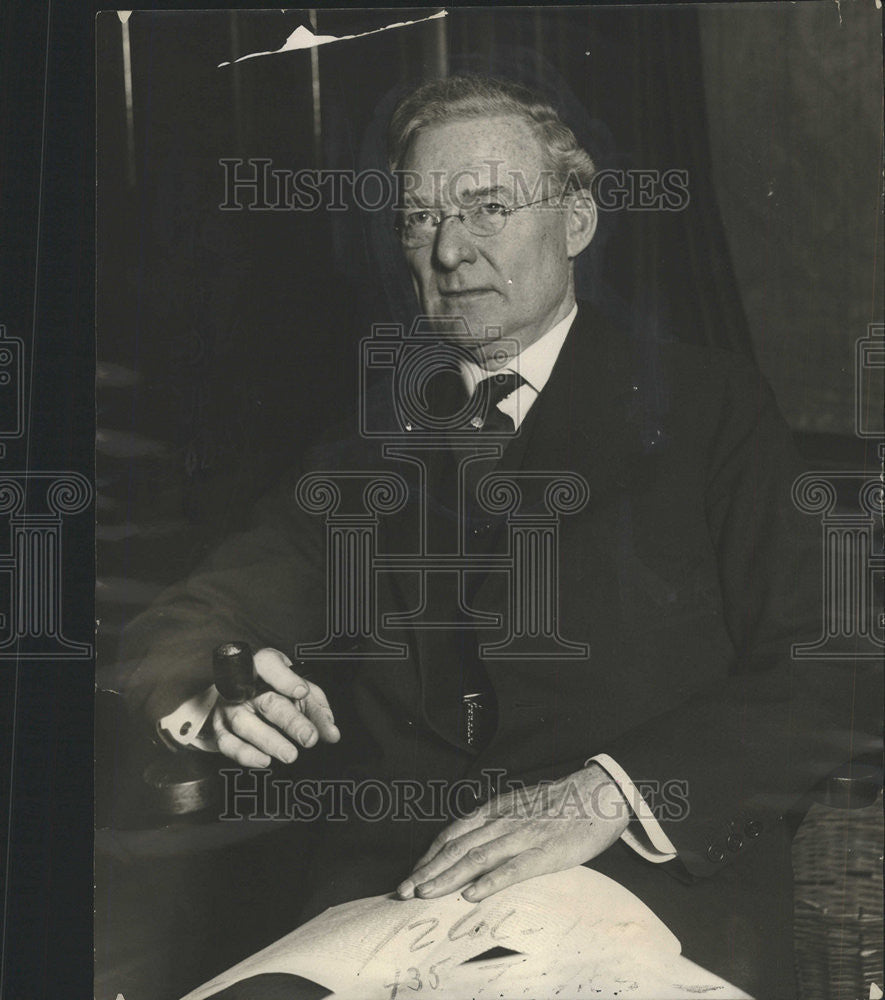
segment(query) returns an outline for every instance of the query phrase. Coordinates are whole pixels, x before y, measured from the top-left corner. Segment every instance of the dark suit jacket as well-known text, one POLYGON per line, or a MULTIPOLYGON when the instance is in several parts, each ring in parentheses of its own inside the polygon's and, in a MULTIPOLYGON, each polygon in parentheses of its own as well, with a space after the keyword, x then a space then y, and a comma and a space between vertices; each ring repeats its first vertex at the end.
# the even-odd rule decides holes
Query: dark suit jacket
MULTIPOLYGON (((630 337, 582 304, 551 377, 501 461, 501 470, 575 471, 589 483, 589 504, 560 521, 558 630, 565 639, 589 645, 589 657, 575 660, 489 660, 485 665, 498 701, 496 737, 477 757, 461 740, 451 693, 452 645, 426 629, 386 633, 409 649, 405 660, 307 666, 335 699, 345 739, 329 756, 356 775, 457 781, 491 767, 528 782, 565 776, 595 753, 609 753, 637 783, 683 782, 688 811, 663 810, 661 823, 680 855, 670 878, 626 849, 596 863, 643 893, 680 934, 679 914, 689 908, 697 918, 683 934, 687 953, 728 976, 744 974, 712 947, 693 952, 690 935, 709 936, 711 899, 725 900, 720 938, 730 910, 752 923, 755 905, 737 902, 747 885, 770 886, 776 869, 781 892, 767 907, 785 905, 790 865, 781 817, 825 773, 874 744, 879 693, 876 664, 791 659, 791 643, 817 637, 821 630, 819 523, 794 508, 789 489, 800 469, 787 428, 763 379, 747 361, 723 352, 630 337), (693 888, 715 875, 721 890, 693 888)), ((296 643, 319 639, 325 631, 325 548, 322 518, 307 516, 294 504, 291 480, 259 506, 254 530, 227 541, 190 581, 171 590, 129 628, 124 655, 136 662, 130 697, 155 720, 206 685, 212 646, 234 637, 292 652, 296 643)), ((421 488, 409 463, 382 458, 377 447, 353 434, 331 437, 307 462, 313 469, 382 469, 401 473, 410 484, 410 503, 397 515, 382 520, 379 547, 386 552, 414 550, 421 488)), ((416 574, 388 573, 377 580, 380 611, 415 609, 419 599, 416 574)), ((492 571, 473 588, 475 609, 508 615, 506 576, 492 571)), ((418 854, 435 831, 382 832, 359 833, 363 848, 376 835, 379 855, 397 843, 418 854)), ((506 551, 507 531, 494 533, 496 551, 506 551)), ((759 980, 747 971, 742 982, 759 990, 759 980)), ((443 502, 433 516, 449 516, 443 502)), ((479 641, 501 637, 491 629, 479 641)))

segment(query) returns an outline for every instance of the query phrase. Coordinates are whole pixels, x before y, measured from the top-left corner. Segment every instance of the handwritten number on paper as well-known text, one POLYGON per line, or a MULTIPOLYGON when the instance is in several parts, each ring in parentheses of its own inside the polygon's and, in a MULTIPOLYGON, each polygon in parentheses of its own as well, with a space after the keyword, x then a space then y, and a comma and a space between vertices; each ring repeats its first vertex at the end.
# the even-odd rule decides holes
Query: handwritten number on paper
POLYGON ((394 976, 394 980, 392 983, 384 984, 383 989, 391 989, 389 1000, 396 1000, 398 993, 400 970, 396 969, 394 976))
POLYGON ((494 941, 499 939, 499 930, 506 921, 516 914, 516 910, 512 909, 505 914, 496 924, 495 926, 491 928, 491 937, 494 941))
POLYGON ((465 916, 457 920, 450 928, 448 932, 448 939, 453 942, 465 936, 478 936, 487 926, 486 921, 481 919, 478 923, 474 923, 475 919, 475 914, 468 912, 465 916), (459 928, 466 923, 469 925, 467 929, 458 933, 459 928))
POLYGON ((436 990, 439 986, 439 976, 436 971, 436 965, 431 965, 428 971, 428 984, 432 990, 436 990))
POLYGON ((440 978, 436 970, 438 967, 451 960, 450 958, 445 958, 429 967, 428 972, 428 984, 432 990, 436 990, 440 984, 440 978))
POLYGON ((487 970, 499 969, 500 971, 487 982, 491 983, 500 978, 509 970, 514 967, 512 962, 505 962, 494 965, 486 966, 487 970))
POLYGON ((428 940, 421 944, 419 942, 433 932, 439 924, 438 918, 429 918, 429 919, 417 921, 409 926, 409 931, 429 923, 430 926, 413 940, 409 947, 410 952, 414 952, 431 945, 433 943, 433 939, 428 940))
MULTIPOLYGON (((405 981, 400 982, 401 970, 397 969, 395 972, 393 982, 384 984, 384 989, 390 989, 389 1000, 396 1000, 400 990, 404 987, 414 992, 422 990, 425 984, 419 969, 415 967, 409 967, 407 973, 409 978, 405 981)), ((440 985, 440 977, 436 969, 452 959, 448 957, 429 966, 426 975, 426 985, 432 990, 438 989, 440 985)))

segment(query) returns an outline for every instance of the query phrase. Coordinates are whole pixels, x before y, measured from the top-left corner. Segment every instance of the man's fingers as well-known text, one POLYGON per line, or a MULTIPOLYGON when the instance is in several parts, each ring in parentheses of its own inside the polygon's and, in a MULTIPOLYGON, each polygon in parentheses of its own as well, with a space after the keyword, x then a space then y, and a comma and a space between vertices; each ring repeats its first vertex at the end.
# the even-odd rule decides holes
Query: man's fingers
POLYGON ((316 743, 318 734, 317 729, 288 698, 273 691, 266 691, 256 696, 252 702, 262 717, 304 747, 310 747, 316 743))
POLYGON ((322 689, 312 682, 308 682, 309 692, 306 698, 301 700, 304 712, 315 726, 320 738, 324 741, 334 743, 339 741, 341 737, 340 731, 334 722, 334 716, 322 689))
MULTIPOLYGON (((330 743, 339 742, 341 734, 334 722, 334 717, 325 694, 319 686, 300 677, 292 668, 291 660, 283 653, 270 647, 266 647, 253 654, 257 673, 273 690, 298 702, 297 708, 306 719, 299 724, 293 715, 284 714, 288 724, 282 724, 273 719, 259 706, 259 710, 271 721, 282 728, 305 747, 313 745, 318 738, 330 743)), ((281 718, 284 710, 276 703, 270 702, 275 713, 281 718)))
POLYGON ((236 736, 226 728, 224 721, 217 714, 213 720, 213 728, 217 746, 220 753, 245 767, 257 767, 264 768, 270 766, 270 757, 266 754, 236 736))
POLYGON ((285 763, 292 763, 298 756, 297 748, 277 730, 262 720, 252 711, 244 706, 235 706, 227 711, 226 716, 227 725, 234 734, 261 751, 285 763))
MULTIPOLYGON (((471 844, 458 860, 438 873, 434 874, 435 862, 432 862, 424 874, 416 872, 413 877, 417 882, 416 894, 422 898, 432 898, 453 892, 472 882, 518 855, 525 844, 515 833, 493 839, 478 842, 471 844)), ((461 839, 467 842, 477 835, 475 833, 461 839)), ((486 828, 476 833, 484 834, 486 828)), ((442 851, 438 858, 444 855, 446 851, 442 851)))
POLYGON ((549 857, 542 848, 536 847, 524 851, 478 879, 474 884, 463 891, 462 896, 470 902, 477 902, 509 886, 533 877, 556 870, 555 866, 551 864, 549 857))
POLYGON ((272 689, 260 693, 244 705, 216 707, 215 717, 220 723, 216 727, 216 741, 221 752, 247 766, 268 766, 271 756, 285 763, 293 763, 299 752, 291 740, 308 749, 320 739, 336 743, 341 737, 324 693, 318 686, 308 682, 291 669, 291 660, 283 653, 267 646, 253 654, 257 675, 272 689))
POLYGON ((281 652, 269 647, 258 650, 254 655, 254 661, 257 673, 272 689, 291 698, 298 699, 305 697, 309 690, 307 682, 291 669, 291 660, 281 652))
POLYGON ((485 825, 488 820, 487 810, 488 806, 486 805, 466 816, 452 822, 435 838, 426 852, 418 860, 412 869, 414 873, 434 859, 450 842, 454 841, 468 833, 485 825))
POLYGON ((412 898, 418 885, 425 885, 437 876, 458 864, 467 852, 479 845, 496 839, 499 829, 496 825, 488 824, 478 815, 467 820, 463 819, 454 822, 437 837, 429 849, 416 864, 408 878, 398 886, 397 891, 402 898, 412 898))

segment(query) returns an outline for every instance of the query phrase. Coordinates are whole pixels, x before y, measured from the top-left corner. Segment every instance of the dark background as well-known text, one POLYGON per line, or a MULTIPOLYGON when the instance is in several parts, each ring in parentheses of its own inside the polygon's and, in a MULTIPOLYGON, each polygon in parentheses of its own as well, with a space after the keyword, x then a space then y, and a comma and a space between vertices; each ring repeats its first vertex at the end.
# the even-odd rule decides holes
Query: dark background
MULTIPOLYGON (((757 357, 811 460, 864 469, 874 460, 853 434, 853 343, 881 313, 881 15, 871 3, 490 11, 452 8, 448 19, 316 50, 320 88, 319 121, 315 120, 309 53, 270 56, 218 70, 218 62, 278 46, 308 12, 134 14, 129 21, 132 121, 128 121, 120 18, 77 0, 39 4, 7 1, 0 9, 0 187, 3 261, 0 276, 0 323, 26 342, 25 438, 9 442, 0 470, 92 470, 96 417, 92 396, 98 320, 98 600, 93 614, 93 530, 88 513, 65 526, 63 619, 68 637, 90 643, 96 618, 100 686, 116 689, 127 669, 115 655, 118 629, 164 585, 188 570, 218 535, 240 525, 251 501, 353 395, 358 341, 368 324, 408 312, 408 293, 381 216, 280 213, 220 214, 219 156, 266 156, 285 167, 378 165, 381 113, 399 87, 431 68, 512 69, 551 88, 602 165, 689 170, 691 203, 683 213, 623 213, 609 219, 580 275, 581 291, 651 336, 673 336, 730 347, 757 357), (94 300, 95 66, 98 71, 99 298, 94 300)), ((2 995, 13 999, 92 996, 91 782, 94 663, 0 661, 0 810, 5 822, 2 995)), ((432 11, 318 10, 319 32, 350 34, 432 11)), ((867 396, 878 413, 876 385, 867 396)))
MULTIPOLYGON (((687 171, 690 200, 682 211, 603 211, 599 234, 578 263, 577 291, 647 337, 673 337, 752 354, 767 374, 804 450, 814 462, 842 460, 864 469, 876 459, 853 434, 853 343, 881 311, 882 277, 876 261, 881 242, 878 17, 871 4, 836 9, 810 5, 454 9, 447 17, 306 51, 268 55, 218 67, 240 55, 276 49, 299 24, 340 36, 426 16, 437 9, 134 13, 125 26, 113 12, 98 19, 98 441, 99 677, 103 687, 119 687, 130 667, 114 655, 119 627, 165 585, 186 573, 219 535, 241 527, 253 501, 324 427, 354 407, 360 340, 375 322, 409 322, 416 308, 388 211, 219 211, 226 194, 220 158, 267 158, 275 168, 349 170, 384 167, 384 126, 399 93, 427 75, 468 69, 507 75, 547 91, 602 169, 687 171)), ((882 372, 865 390, 872 413, 882 372)))

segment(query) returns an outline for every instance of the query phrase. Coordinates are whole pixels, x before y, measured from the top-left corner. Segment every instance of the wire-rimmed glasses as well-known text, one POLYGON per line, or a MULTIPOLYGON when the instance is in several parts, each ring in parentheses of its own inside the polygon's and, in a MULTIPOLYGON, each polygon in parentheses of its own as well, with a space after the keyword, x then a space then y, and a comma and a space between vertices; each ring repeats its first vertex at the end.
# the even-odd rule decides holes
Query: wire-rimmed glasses
POLYGON ((503 230, 510 215, 517 211, 559 197, 559 195, 553 195, 515 206, 507 206, 499 202, 487 201, 463 207, 460 211, 446 214, 426 208, 417 208, 402 212, 396 222, 394 228, 406 248, 417 248, 433 242, 438 228, 448 219, 457 218, 472 235, 486 237, 498 234, 503 230))

